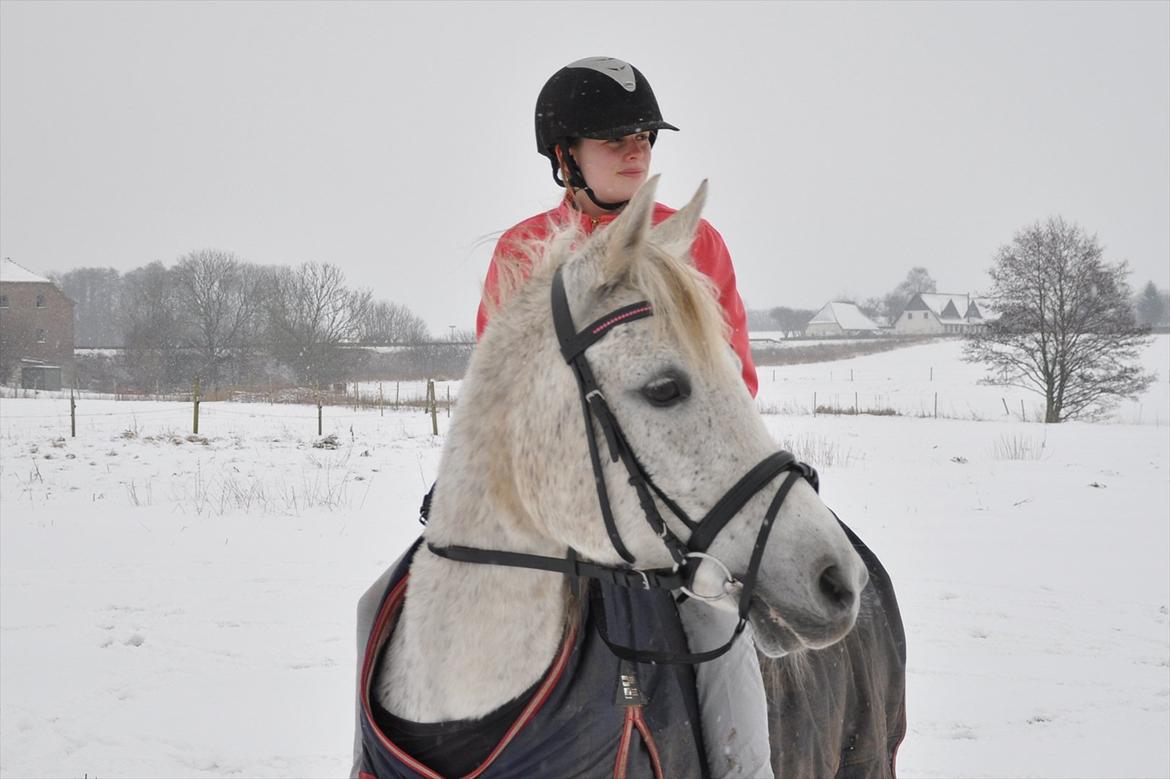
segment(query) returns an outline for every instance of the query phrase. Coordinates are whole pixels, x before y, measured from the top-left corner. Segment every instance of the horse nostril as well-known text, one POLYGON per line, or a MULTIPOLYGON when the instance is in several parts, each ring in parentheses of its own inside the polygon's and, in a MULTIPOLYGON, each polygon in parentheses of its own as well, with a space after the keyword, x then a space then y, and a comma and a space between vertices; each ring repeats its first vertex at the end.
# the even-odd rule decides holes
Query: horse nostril
POLYGON ((847 611, 852 608, 854 602, 855 594, 846 582, 842 573, 838 566, 832 564, 822 572, 818 580, 819 590, 826 604, 835 611, 847 611))

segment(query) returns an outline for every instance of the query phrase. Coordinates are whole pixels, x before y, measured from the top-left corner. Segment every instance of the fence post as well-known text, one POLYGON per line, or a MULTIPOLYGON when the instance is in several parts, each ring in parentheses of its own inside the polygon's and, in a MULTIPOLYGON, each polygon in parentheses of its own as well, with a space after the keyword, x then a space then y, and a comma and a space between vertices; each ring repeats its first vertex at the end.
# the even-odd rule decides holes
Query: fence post
POLYGON ((937 409, 938 403, 938 394, 936 391, 934 394, 934 418, 937 419, 938 417, 938 413, 937 409))
POLYGON ((859 415, 859 411, 858 394, 859 393, 855 392, 855 415, 859 415))
POLYGON ((76 405, 73 387, 70 390, 70 403, 71 425, 71 437, 76 437, 76 405))
POLYGON ((380 417, 384 416, 384 403, 383 386, 382 382, 379 382, 379 403, 380 417))
POLYGON ((1021 398, 1020 402, 1021 412, 1021 421, 1026 421, 1026 419, 1023 399, 1021 398))
POLYGON ((1003 403, 1005 410, 1005 416, 1010 416, 1010 411, 1006 402, 1006 398, 1005 398, 1001 396, 1001 400, 1003 403))
POLYGON ((447 402, 447 417, 450 418, 451 412, 451 405, 450 384, 448 384, 446 388, 447 402))
POLYGON ((399 398, 400 382, 396 381, 395 394, 395 401, 394 406, 397 411, 399 408, 399 398))
POLYGON ((200 381, 197 375, 194 380, 193 393, 193 434, 197 435, 199 432, 199 408, 200 402, 199 398, 200 388, 200 381))
POLYGON ((854 380, 854 369, 850 368, 850 382, 852 383, 854 380))
POLYGON ((813 411, 812 416, 815 417, 817 412, 816 392, 814 390, 813 403, 813 411))
POLYGON ((437 411, 437 402, 435 396, 434 380, 428 379, 427 392, 429 407, 432 423, 432 434, 436 437, 438 434, 437 411))
POLYGON ((933 366, 931 366, 930 369, 930 381, 933 381, 933 366))

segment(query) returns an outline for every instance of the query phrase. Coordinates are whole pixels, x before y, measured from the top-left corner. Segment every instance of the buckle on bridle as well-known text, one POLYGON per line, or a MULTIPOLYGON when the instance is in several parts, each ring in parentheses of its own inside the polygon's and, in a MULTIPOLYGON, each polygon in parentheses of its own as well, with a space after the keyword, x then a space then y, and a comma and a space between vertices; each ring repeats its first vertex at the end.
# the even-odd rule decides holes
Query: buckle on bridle
MULTIPOLYGON (((693 558, 699 558, 710 560, 723 570, 726 578, 723 585, 723 591, 716 596, 702 595, 694 592, 687 586, 681 586, 680 590, 689 597, 704 602, 711 603, 719 601, 731 594, 732 588, 739 583, 731 573, 729 569, 722 561, 710 554, 703 552, 690 551, 685 554, 684 559, 693 558)), ((680 566, 676 563, 675 570, 680 566)), ((694 577, 691 575, 692 582, 694 577)))

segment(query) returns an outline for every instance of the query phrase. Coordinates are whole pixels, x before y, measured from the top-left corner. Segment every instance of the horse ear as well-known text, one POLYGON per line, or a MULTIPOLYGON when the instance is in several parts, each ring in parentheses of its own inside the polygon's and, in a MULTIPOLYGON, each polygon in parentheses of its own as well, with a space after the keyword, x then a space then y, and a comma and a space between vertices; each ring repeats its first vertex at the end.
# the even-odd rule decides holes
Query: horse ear
POLYGON ((604 268, 604 276, 607 281, 614 281, 625 276, 634 260, 640 255, 640 250, 648 235, 655 204, 654 197, 659 179, 659 175, 655 175, 644 183, 625 207, 621 214, 605 231, 607 244, 604 268))
POLYGON ((689 203, 684 207, 655 227, 651 232, 652 240, 673 256, 684 257, 693 243, 707 195, 708 181, 704 179, 689 203))

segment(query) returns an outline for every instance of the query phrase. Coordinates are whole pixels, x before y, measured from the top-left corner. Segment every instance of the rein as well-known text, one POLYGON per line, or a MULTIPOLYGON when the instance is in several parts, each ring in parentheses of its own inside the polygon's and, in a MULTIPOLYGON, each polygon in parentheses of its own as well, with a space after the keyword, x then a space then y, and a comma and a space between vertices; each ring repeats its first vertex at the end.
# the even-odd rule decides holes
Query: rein
MULTIPOLYGON (((439 547, 427 542, 428 550, 441 557, 460 562, 509 566, 557 572, 568 577, 573 594, 578 594, 580 578, 636 588, 674 590, 707 602, 723 598, 739 585, 738 623, 727 643, 699 653, 676 653, 642 650, 614 643, 609 637, 599 585, 590 585, 590 596, 600 637, 617 657, 637 662, 687 664, 707 662, 726 653, 747 626, 749 608, 766 545, 782 503, 796 482, 803 478, 815 489, 820 488, 816 471, 786 451, 773 452, 748 471, 699 521, 693 520, 657 486, 640 463, 596 381, 585 354, 587 349, 617 326, 652 316, 652 306, 644 301, 616 309, 577 332, 574 326, 562 275, 562 266, 555 271, 551 292, 552 314, 561 352, 577 379, 596 489, 606 531, 616 552, 630 567, 613 567, 582 561, 571 546, 565 558, 456 546, 439 547), (675 562, 671 568, 644 570, 631 567, 636 561, 620 537, 610 503, 594 421, 600 425, 611 462, 622 461, 648 524, 661 540, 675 562), (713 540, 747 502, 782 473, 786 475, 767 509, 756 540, 745 576, 738 582, 724 564, 706 553, 713 540), (699 566, 706 558, 721 567, 727 574, 723 593, 716 596, 697 595, 692 589, 699 566), (691 532, 688 541, 682 541, 667 526, 654 499, 655 494, 691 532)), ((429 509, 429 494, 421 511, 424 519, 429 509)))

